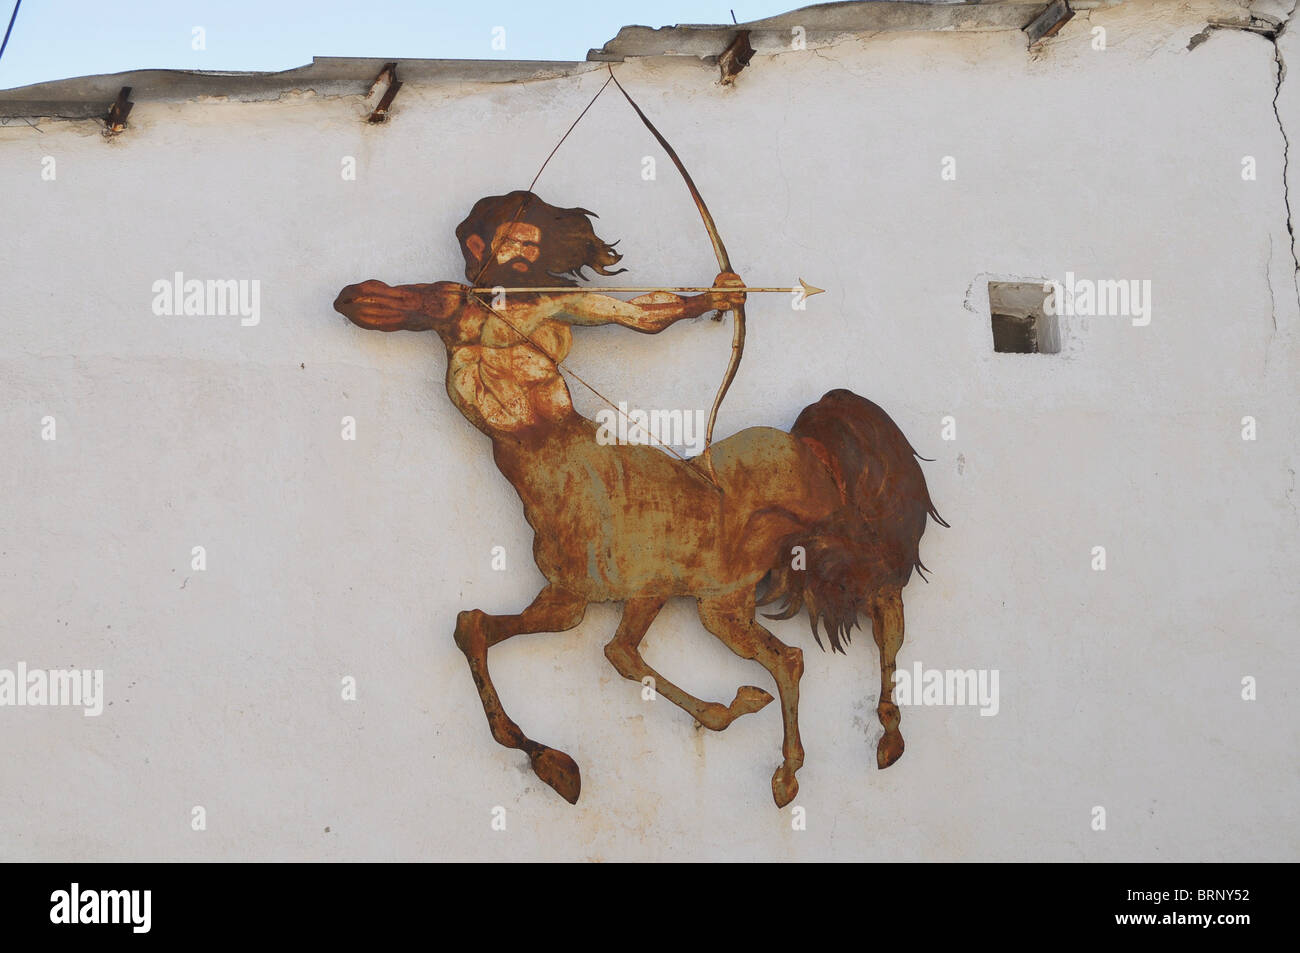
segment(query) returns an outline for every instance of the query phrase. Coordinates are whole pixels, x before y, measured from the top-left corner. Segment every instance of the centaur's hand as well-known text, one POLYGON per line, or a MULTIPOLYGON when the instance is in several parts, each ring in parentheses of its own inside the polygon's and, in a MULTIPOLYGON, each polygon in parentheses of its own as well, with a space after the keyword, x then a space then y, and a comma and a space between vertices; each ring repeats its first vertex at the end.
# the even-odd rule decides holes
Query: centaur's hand
MULTIPOLYGON (((734 310, 745 303, 746 295, 744 291, 727 291, 715 290, 708 293, 710 300, 710 307, 719 312, 734 310)), ((737 287, 744 288, 744 282, 737 274, 729 272, 722 272, 715 278, 714 289, 720 289, 737 287)))
POLYGON ((350 285, 342 290, 334 303, 334 308, 360 327, 385 331, 407 330, 418 331, 432 329, 437 319, 453 311, 457 305, 459 286, 449 282, 400 286, 389 286, 378 280, 369 280, 358 284, 350 285))

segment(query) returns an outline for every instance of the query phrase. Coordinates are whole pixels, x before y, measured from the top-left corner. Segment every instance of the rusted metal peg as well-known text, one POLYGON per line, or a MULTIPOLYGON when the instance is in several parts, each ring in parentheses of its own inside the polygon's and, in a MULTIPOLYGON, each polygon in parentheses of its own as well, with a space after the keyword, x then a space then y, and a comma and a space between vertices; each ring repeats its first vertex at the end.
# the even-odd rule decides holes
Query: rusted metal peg
POLYGON ((388 85, 386 90, 373 111, 368 118, 368 122, 374 124, 381 123, 387 120, 392 102, 403 84, 397 77, 397 62, 390 62, 385 65, 372 84, 369 94, 373 94, 381 82, 387 81, 388 85))
POLYGON ((105 118, 106 130, 109 135, 117 135, 125 129, 127 122, 127 118, 134 105, 129 99, 133 87, 125 86, 120 89, 117 99, 110 108, 105 118))

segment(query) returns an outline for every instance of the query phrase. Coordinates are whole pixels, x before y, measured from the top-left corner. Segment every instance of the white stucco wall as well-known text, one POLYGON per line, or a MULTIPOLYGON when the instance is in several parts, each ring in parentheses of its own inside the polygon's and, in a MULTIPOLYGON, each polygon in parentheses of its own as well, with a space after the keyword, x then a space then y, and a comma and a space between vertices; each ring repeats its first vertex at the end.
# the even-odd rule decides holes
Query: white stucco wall
MULTIPOLYGON (((374 277, 393 283, 460 278, 453 228, 479 196, 521 188, 604 78, 600 71, 513 85, 406 85, 382 127, 361 122, 361 99, 320 98, 307 91, 273 102, 138 103, 124 135, 106 142, 95 123, 2 127, 4 345, 1 347, 0 664, 104 669, 106 709, 0 708, 0 855, 6 859, 1297 859, 1297 289, 1283 197, 1283 136, 1273 106, 1277 67, 1269 40, 1222 29, 1191 53, 1186 44, 1215 5, 1134 3, 1076 18, 1036 56, 1018 33, 885 35, 757 57, 732 90, 690 57, 626 62, 617 75, 678 149, 719 221, 736 269, 750 281, 783 285, 799 275, 830 290, 793 314, 782 296, 753 297, 741 373, 723 407, 719 434, 758 424, 789 427, 799 410, 832 387, 848 387, 882 404, 929 462, 930 493, 952 529, 930 526, 921 555, 934 576, 906 589, 907 639, 899 663, 1000 671, 1000 712, 940 707, 904 709, 907 754, 879 772, 875 756, 878 656, 867 634, 843 657, 822 654, 800 618, 771 627, 805 649, 800 805, 807 830, 771 804, 781 718, 775 704, 716 735, 616 675, 600 652, 619 616, 609 605, 569 633, 521 637, 492 651, 493 676, 511 715, 534 737, 569 752, 584 772, 576 807, 544 788, 524 758, 493 743, 463 659, 450 637, 459 610, 521 610, 540 587, 530 532, 484 438, 450 407, 442 348, 431 335, 364 333, 330 309, 344 284, 374 277), (993 354, 985 285, 990 278, 1150 279, 1153 320, 1144 328, 1121 318, 1067 319, 1054 357, 993 354), (180 273, 261 281, 261 323, 243 328, 238 317, 155 317, 151 284, 180 273), (191 571, 191 547, 207 548, 207 571, 191 571), (1091 49, 1089 29, 1107 27, 1107 50, 1091 49), (339 679, 357 679, 357 701, 342 701, 339 679), (1242 441, 1241 418, 1257 418, 1258 440, 1242 441), (1255 156, 1257 181, 1242 181, 1242 156, 1255 156), (206 809, 207 830, 191 830, 191 808, 206 809), (342 157, 357 159, 355 182, 340 177, 342 157), (954 156, 956 181, 941 181, 943 156, 954 156), (493 807, 506 808, 507 830, 490 828, 493 807), (340 418, 351 415, 358 437, 340 439, 340 418), (41 418, 53 416, 57 439, 41 440, 41 418), (1244 701, 1241 682, 1258 679, 1258 700, 1244 701), (507 570, 492 571, 491 550, 503 546, 507 570), (1093 571, 1092 548, 1104 546, 1107 568, 1093 571)), ((593 208, 602 237, 620 239, 630 284, 708 284, 717 270, 704 231, 678 175, 611 87, 547 166, 537 191, 555 204, 593 208), (641 179, 642 156, 660 156, 657 180, 641 179)), ((580 329, 569 364, 615 401, 706 410, 729 357, 730 323, 687 322, 657 336, 580 329)), ((650 664, 710 700, 767 675, 706 635, 689 603, 672 603, 650 630, 650 664)), ((1299 197, 1300 87, 1292 79, 1277 98, 1292 142, 1291 197, 1299 197)), ((1284 34, 1282 56, 1300 64, 1300 40, 1284 34)), ((603 406, 577 384, 573 394, 584 413, 603 406)))

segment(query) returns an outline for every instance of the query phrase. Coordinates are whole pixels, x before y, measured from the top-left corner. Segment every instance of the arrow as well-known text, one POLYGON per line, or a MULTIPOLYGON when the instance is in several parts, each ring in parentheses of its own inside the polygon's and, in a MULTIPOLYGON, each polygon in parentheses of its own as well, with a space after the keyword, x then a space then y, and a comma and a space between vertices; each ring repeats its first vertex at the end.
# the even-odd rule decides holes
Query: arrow
POLYGON ((825 289, 810 285, 800 278, 798 287, 705 286, 662 287, 562 286, 524 287, 475 287, 467 290, 476 293, 567 293, 592 291, 604 293, 687 292, 712 292, 787 293, 802 291, 803 297, 810 297, 817 294, 824 293, 825 289))

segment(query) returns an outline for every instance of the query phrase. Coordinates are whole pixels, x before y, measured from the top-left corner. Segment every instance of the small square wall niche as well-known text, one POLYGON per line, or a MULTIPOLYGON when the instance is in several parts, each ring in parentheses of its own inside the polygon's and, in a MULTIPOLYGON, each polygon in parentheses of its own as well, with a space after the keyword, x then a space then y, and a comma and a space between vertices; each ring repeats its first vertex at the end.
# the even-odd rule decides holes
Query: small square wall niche
POLYGON ((1048 314, 1045 307, 1049 294, 1043 290, 1045 282, 1000 282, 990 281, 988 287, 994 351, 999 353, 1050 354, 1060 353, 1060 337, 1058 320, 1056 314, 1048 314))

